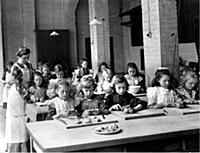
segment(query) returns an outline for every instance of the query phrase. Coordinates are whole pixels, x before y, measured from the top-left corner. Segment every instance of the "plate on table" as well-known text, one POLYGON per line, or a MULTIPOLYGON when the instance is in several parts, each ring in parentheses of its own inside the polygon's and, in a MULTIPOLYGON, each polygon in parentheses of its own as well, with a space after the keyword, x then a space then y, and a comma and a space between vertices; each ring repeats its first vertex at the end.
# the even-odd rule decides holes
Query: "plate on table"
POLYGON ((97 127, 93 129, 94 133, 102 135, 107 135, 114 134, 118 133, 122 131, 122 128, 121 130, 117 124, 110 124, 112 125, 108 125, 97 127))

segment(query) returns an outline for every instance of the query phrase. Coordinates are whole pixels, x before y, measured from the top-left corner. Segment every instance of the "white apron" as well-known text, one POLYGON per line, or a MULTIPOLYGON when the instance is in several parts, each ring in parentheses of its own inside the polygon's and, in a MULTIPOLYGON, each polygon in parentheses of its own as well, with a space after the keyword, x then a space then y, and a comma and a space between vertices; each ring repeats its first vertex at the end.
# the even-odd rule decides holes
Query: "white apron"
POLYGON ((11 86, 12 85, 8 83, 12 83, 13 79, 11 73, 6 72, 6 77, 4 78, 6 78, 5 82, 6 82, 3 89, 3 97, 2 95, 3 98, 2 99, 4 103, 7 103, 8 94, 11 86))
POLYGON ((11 87, 9 94, 8 101, 6 116, 6 142, 9 143, 19 143, 26 142, 28 139, 28 137, 25 126, 26 121, 25 112, 25 108, 26 104, 24 99, 20 96, 18 90, 17 92, 16 87, 14 83, 11 87))

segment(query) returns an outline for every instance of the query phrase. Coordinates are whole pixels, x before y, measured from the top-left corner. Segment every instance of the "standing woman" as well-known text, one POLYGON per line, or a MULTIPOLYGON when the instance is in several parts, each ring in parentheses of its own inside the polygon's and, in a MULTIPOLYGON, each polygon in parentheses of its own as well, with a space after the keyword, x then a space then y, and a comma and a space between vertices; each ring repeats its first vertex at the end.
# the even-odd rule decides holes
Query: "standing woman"
POLYGON ((18 67, 22 72, 23 76, 23 84, 28 88, 31 84, 32 82, 33 84, 33 76, 34 70, 32 66, 32 65, 29 60, 30 54, 30 49, 25 47, 20 47, 16 53, 17 57, 17 63, 16 61, 12 67, 11 71, 11 73, 14 67, 18 67))
POLYGON ((25 113, 26 115, 26 104, 28 92, 28 87, 29 87, 32 80, 33 70, 32 66, 31 65, 28 60, 29 58, 30 53, 30 49, 24 47, 20 47, 17 52, 16 54, 18 59, 16 63, 12 66, 11 71, 11 76, 12 74, 14 84, 11 87, 10 91, 9 91, 7 108, 6 117, 6 140, 8 148, 8 152, 27 152, 27 145, 28 137, 25 126, 27 119, 25 113))
POLYGON ((8 96, 8 100, 6 116, 6 132, 5 136, 7 145, 8 152, 27 152, 27 146, 28 136, 27 134, 25 125, 26 121, 25 109, 26 105, 26 98, 28 94, 28 90, 26 88, 23 83, 23 74, 21 70, 17 67, 14 67, 12 71, 13 81, 14 83, 11 87, 8 96))

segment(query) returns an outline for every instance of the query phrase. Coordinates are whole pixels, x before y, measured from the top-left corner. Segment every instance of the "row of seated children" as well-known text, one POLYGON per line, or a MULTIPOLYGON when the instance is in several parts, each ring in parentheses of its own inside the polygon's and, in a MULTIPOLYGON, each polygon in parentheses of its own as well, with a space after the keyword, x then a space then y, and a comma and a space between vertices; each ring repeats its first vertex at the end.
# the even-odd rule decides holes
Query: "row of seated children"
MULTIPOLYGON (((128 87, 133 86, 141 86, 140 92, 145 92, 145 84, 144 75, 141 74, 138 69, 136 65, 136 64, 131 62, 127 64, 127 73, 123 75, 126 79, 128 83, 128 87)), ((112 78, 114 74, 108 67, 108 65, 104 62, 102 62, 99 67, 99 71, 98 72, 95 76, 95 80, 98 84, 98 85, 103 91, 107 92, 107 90, 110 91, 110 86, 112 86, 112 78)))
POLYGON ((40 101, 41 102, 47 99, 52 98, 56 96, 55 89, 55 87, 58 81, 59 80, 63 78, 64 78, 69 81, 70 79, 71 78, 67 78, 65 74, 65 70, 64 70, 62 65, 59 64, 55 65, 54 69, 54 73, 50 72, 50 67, 46 62, 42 67, 40 71, 37 70, 34 74, 33 81, 32 85, 29 87, 30 97, 30 102, 36 102, 40 101))
POLYGON ((114 88, 112 93, 107 97, 104 103, 99 96, 94 94, 95 88, 95 84, 94 79, 90 76, 83 76, 80 81, 79 91, 77 93, 74 98, 69 96, 70 94, 70 85, 68 84, 65 85, 67 89, 65 93, 65 98, 63 99, 59 93, 62 93, 63 85, 61 85, 63 81, 59 81, 56 91, 58 97, 51 100, 46 101, 47 104, 54 104, 51 106, 55 106, 53 113, 50 113, 50 119, 55 114, 54 118, 68 115, 71 110, 75 110, 79 115, 84 117, 89 115, 102 113, 107 114, 111 111, 118 110, 125 110, 125 108, 128 108, 128 113, 134 113, 140 110, 147 108, 152 108, 156 109, 166 107, 174 107, 183 108, 186 104, 193 103, 199 103, 199 100, 195 100, 196 97, 192 97, 191 94, 185 94, 184 91, 192 92, 194 96, 196 95, 193 89, 197 83, 197 78, 194 72, 190 71, 187 72, 187 76, 184 76, 185 80, 183 84, 177 89, 173 89, 170 83, 171 81, 171 76, 167 68, 160 68, 156 71, 156 75, 153 82, 152 87, 147 88, 147 95, 148 103, 137 98, 127 92, 128 83, 124 76, 119 74, 115 76, 114 83, 114 88), (58 104, 63 100, 67 101, 62 104, 58 104), (70 104, 66 99, 70 98, 70 104), (59 107, 55 104, 59 105, 59 107))
POLYGON ((94 79, 90 76, 84 76, 81 78, 79 88, 75 96, 73 97, 70 96, 71 87, 69 83, 65 80, 64 79, 60 80, 57 82, 56 91, 57 96, 52 99, 48 100, 44 102, 50 106, 51 106, 50 112, 48 113, 47 118, 50 119, 68 115, 70 111, 75 111, 77 116, 79 116, 86 117, 90 115, 104 114, 108 114, 111 112, 109 111, 117 110, 121 110, 126 107, 129 107, 130 111, 134 112, 138 111, 147 107, 147 102, 141 100, 135 97, 127 92, 127 82, 123 75, 116 75, 114 82, 114 92, 109 95, 104 103, 103 99, 98 95, 94 94, 95 89, 96 85, 94 79))
MULTIPOLYGON (((47 97, 51 98, 55 96, 54 88, 55 84, 60 78, 64 78, 71 82, 73 85, 78 86, 81 78, 82 78, 82 76, 88 75, 93 76, 94 80, 95 78, 95 83, 97 83, 97 91, 103 91, 108 94, 105 95, 111 94, 112 90, 112 83, 113 85, 112 78, 114 73, 110 70, 105 62, 101 63, 97 74, 93 75, 93 71, 88 68, 88 63, 87 59, 82 59, 80 65, 81 67, 74 72, 72 78, 69 78, 66 74, 64 69, 61 64, 57 64, 54 68, 54 73, 53 75, 50 71, 50 66, 46 63, 41 66, 38 69, 42 74, 45 83, 43 83, 42 82, 43 86, 48 86, 47 93, 47 97)), ((127 72, 128 72, 125 76, 128 82, 129 87, 130 86, 135 85, 141 85, 142 87, 142 91, 144 91, 144 77, 141 77, 141 76, 135 63, 129 63, 127 67, 127 72)))
MULTIPOLYGON (((141 101, 130 94, 128 94, 128 87, 131 83, 137 84, 144 79, 139 75, 132 75, 134 70, 134 74, 138 72, 137 67, 134 63, 129 63, 127 67, 128 74, 124 75, 115 75, 112 79, 113 73, 108 68, 107 63, 102 63, 99 70, 98 74, 94 76, 90 74, 89 70, 86 74, 84 69, 90 70, 87 67, 87 60, 83 60, 82 64, 83 64, 81 72, 77 73, 79 74, 78 80, 74 88, 73 79, 65 77, 65 71, 61 65, 55 65, 55 76, 49 73, 49 68, 47 64, 44 64, 42 68, 42 73, 36 71, 34 75, 34 83, 29 89, 30 97, 30 101, 34 102, 47 100, 47 101, 59 101, 58 99, 64 99, 59 96, 59 91, 63 92, 60 87, 59 82, 67 82, 66 86, 69 90, 66 97, 71 97, 74 101, 73 107, 70 106, 70 110, 76 109, 80 114, 86 114, 88 113, 83 113, 87 107, 91 114, 91 110, 96 110, 100 112, 108 112, 112 110, 123 110, 125 106, 130 106, 129 108, 131 113, 138 111, 147 107, 152 108, 175 107, 184 107, 184 103, 198 103, 199 96, 194 89, 195 89, 198 81, 196 75, 193 71, 188 71, 181 77, 180 86, 176 89, 172 86, 171 81, 171 74, 167 68, 160 68, 156 71, 152 86, 147 89, 147 94, 148 102, 141 101), (88 106, 84 106, 83 109, 77 104, 82 104, 82 100, 89 99, 90 102, 97 101, 93 99, 93 97, 97 98, 101 102, 97 105, 95 104, 90 107, 88 106), (102 98, 94 94, 99 85, 107 92, 106 98, 102 100, 102 98), (90 91, 91 96, 84 96, 90 91), (107 111, 102 111, 102 108, 106 110, 107 111), (49 79, 44 80, 45 77, 49 79), (48 88, 46 85, 48 81, 48 88)), ((54 108, 54 112, 62 112, 64 111, 59 111, 60 105, 54 108)), ((52 105, 51 102, 48 102, 48 104, 52 105)), ((47 118, 51 118, 52 114, 51 116, 47 118)), ((66 107, 68 111, 69 109, 66 107)))

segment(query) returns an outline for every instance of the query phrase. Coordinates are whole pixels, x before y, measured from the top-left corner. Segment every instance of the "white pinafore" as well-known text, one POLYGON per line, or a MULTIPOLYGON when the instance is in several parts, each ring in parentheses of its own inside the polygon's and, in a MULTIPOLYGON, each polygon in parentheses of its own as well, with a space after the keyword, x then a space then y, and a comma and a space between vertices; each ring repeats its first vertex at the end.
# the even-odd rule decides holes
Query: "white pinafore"
POLYGON ((6 142, 9 143, 20 143, 25 142, 28 140, 28 136, 27 134, 25 125, 26 121, 25 109, 26 107, 26 101, 21 97, 19 93, 16 89, 16 85, 14 84, 13 84, 10 89, 8 100, 7 110, 6 115, 6 142))

